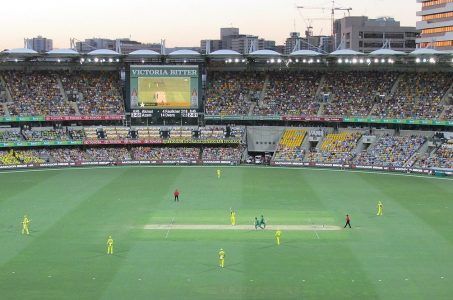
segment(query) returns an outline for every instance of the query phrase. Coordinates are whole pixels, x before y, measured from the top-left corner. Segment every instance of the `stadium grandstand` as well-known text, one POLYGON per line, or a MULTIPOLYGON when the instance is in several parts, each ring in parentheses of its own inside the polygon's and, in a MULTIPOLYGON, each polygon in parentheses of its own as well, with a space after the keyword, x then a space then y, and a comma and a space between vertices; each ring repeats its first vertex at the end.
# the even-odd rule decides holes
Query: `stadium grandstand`
MULTIPOLYGON (((417 52, 396 56, 391 54, 378 56, 339 52, 330 55, 316 54, 282 56, 268 51, 236 57, 197 54, 192 51, 181 51, 164 56, 155 53, 151 56, 122 55, 113 51, 98 50, 87 54, 71 53, 71 57, 31 53, 19 50, 3 51, 0 56, 0 139, 2 168, 61 166, 104 164, 191 164, 216 163, 237 165, 249 161, 252 155, 268 155, 270 165, 364 168, 421 172, 431 174, 442 171, 451 175, 452 157, 453 96, 452 59, 450 55, 432 51, 417 52), (192 68, 192 85, 190 104, 183 108, 164 102, 156 102, 154 107, 145 107, 143 85, 134 85, 134 68, 145 68, 162 68, 152 74, 165 74, 171 67, 192 68), (266 137, 269 127, 273 133, 266 137)), ((160 78, 156 92, 165 102, 170 95, 181 101, 185 94, 166 94, 158 90, 168 85, 176 89, 185 87, 160 78)))

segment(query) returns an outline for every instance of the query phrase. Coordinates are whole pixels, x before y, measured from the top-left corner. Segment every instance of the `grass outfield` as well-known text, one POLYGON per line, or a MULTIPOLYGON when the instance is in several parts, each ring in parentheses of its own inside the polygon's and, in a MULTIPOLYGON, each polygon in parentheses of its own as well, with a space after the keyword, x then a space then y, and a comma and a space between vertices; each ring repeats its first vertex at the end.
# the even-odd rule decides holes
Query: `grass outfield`
POLYGON ((0 299, 437 299, 450 299, 453 292, 453 181, 434 178, 303 169, 253 168, 223 168, 222 178, 217 180, 214 168, 182 167, 126 167, 122 168, 52 170, 47 171, 0 173, 0 299), (251 224, 254 217, 263 214, 270 224, 303 225, 320 224, 343 225, 345 213, 351 214, 353 228, 336 231, 283 231, 281 247, 274 244, 274 231, 234 230, 148 230, 143 227, 150 224, 197 224, 228 225, 230 207, 237 209, 237 222, 241 225, 251 224), (22 236, 20 222, 25 213, 31 218, 31 236, 22 236), (110 233, 115 241, 115 255, 106 255, 106 240, 110 233), (226 269, 219 269, 217 253, 222 246, 226 253, 226 269), (376 204, 379 199, 384 203, 384 217, 376 217, 376 204), (177 204, 171 200, 174 188, 180 188, 182 201, 177 204))

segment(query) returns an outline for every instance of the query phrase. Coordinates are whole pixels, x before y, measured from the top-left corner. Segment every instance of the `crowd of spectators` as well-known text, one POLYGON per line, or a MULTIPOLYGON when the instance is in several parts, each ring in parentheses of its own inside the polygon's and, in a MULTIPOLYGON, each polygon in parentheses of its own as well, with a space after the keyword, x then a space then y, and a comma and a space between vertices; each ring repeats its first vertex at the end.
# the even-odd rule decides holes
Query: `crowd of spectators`
POLYGON ((375 99, 380 97, 389 95, 394 84, 398 77, 398 73, 390 72, 362 72, 355 71, 351 72, 340 72, 328 73, 325 77, 325 81, 322 88, 322 93, 330 95, 331 101, 325 105, 323 114, 331 116, 350 116, 365 117, 369 115, 373 106, 375 99))
POLYGON ((91 116, 102 115, 109 115, 124 114, 124 107, 123 98, 120 89, 120 85, 119 74, 112 72, 73 72, 71 73, 66 73, 61 77, 64 89, 71 99, 76 100, 81 115, 87 115, 91 116))
POLYGON ((7 104, 8 110, 11 116, 31 116, 48 115, 52 116, 59 115, 74 115, 75 112, 65 99, 59 86, 57 74, 52 72, 34 72, 28 73, 17 71, 10 71, 3 74, 11 93, 12 102, 7 104))
POLYGON ((453 169, 453 144, 448 144, 446 143, 435 149, 432 153, 425 156, 416 162, 416 166, 423 168, 442 168, 453 169))
POLYGON ((391 97, 385 98, 377 104, 372 112, 373 116, 384 118, 411 119, 438 119, 443 111, 442 99, 452 84, 453 80, 450 73, 433 73, 407 73, 402 75, 395 92, 391 97))
POLYGON ((337 134, 329 134, 326 136, 319 149, 314 149, 306 154, 306 161, 311 162, 321 163, 336 164, 349 164, 354 156, 353 150, 357 147, 358 142, 362 136, 362 132, 342 132, 337 134))
POLYGON ((64 141, 69 140, 69 137, 67 132, 66 129, 60 128, 55 129, 51 128, 47 129, 43 129, 35 130, 26 129, 22 130, 22 133, 25 138, 25 140, 30 141, 64 141))
POLYGON ((43 157, 48 150, 9 150, 7 151, 0 151, 0 165, 10 165, 31 164, 40 164, 46 161, 43 157))
POLYGON ((221 160, 235 161, 239 162, 244 151, 244 148, 240 147, 209 147, 207 148, 203 148, 202 151, 202 160, 212 161, 221 160))
POLYGON ((208 75, 208 83, 207 87, 205 109, 207 115, 247 115, 250 109, 251 101, 255 101, 259 99, 262 91, 264 87, 265 77, 264 73, 215 72, 208 75))
POLYGON ((23 136, 21 135, 20 130, 7 130, 3 131, 0 131, 0 142, 19 142, 23 140, 23 136))
POLYGON ((372 145, 369 149, 358 154, 354 160, 354 164, 359 165, 391 167, 400 167, 411 166, 410 159, 413 159, 414 155, 425 142, 427 138, 420 136, 398 136, 384 135, 378 139, 376 143, 372 145))
POLYGON ((320 106, 319 102, 314 99, 319 86, 322 75, 321 73, 313 72, 300 73, 278 72, 269 74, 269 83, 266 89, 266 93, 263 100, 258 103, 254 108, 253 115, 298 115, 317 115, 320 106))
POLYGON ((188 160, 198 160, 200 156, 200 149, 195 147, 134 147, 132 150, 132 155, 135 160, 167 160, 171 161, 188 160))

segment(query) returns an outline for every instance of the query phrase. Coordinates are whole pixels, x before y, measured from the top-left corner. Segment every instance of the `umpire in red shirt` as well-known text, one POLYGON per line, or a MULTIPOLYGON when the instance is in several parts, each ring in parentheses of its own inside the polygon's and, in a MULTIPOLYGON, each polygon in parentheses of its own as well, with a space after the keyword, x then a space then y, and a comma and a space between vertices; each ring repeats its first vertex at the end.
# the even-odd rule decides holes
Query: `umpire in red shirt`
POLYGON ((350 229, 351 227, 350 220, 351 220, 349 215, 347 213, 346 218, 346 223, 344 227, 345 229, 348 225, 350 229))
POLYGON ((174 192, 174 199, 175 203, 177 200, 179 203, 179 195, 180 193, 177 188, 174 192))

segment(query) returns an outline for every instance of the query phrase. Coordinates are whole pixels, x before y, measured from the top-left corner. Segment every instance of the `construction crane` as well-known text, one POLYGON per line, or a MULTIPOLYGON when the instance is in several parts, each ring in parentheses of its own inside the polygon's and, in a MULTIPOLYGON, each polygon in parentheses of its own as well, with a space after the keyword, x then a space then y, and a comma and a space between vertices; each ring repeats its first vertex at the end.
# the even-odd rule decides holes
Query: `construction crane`
POLYGON ((335 4, 335 0, 332 0, 332 7, 328 8, 329 7, 313 7, 297 6, 297 9, 314 10, 320 10, 324 11, 329 10, 331 11, 331 32, 332 38, 334 35, 334 30, 335 12, 338 11, 347 11, 349 16, 350 16, 350 11, 353 9, 350 7, 337 7, 335 4))

